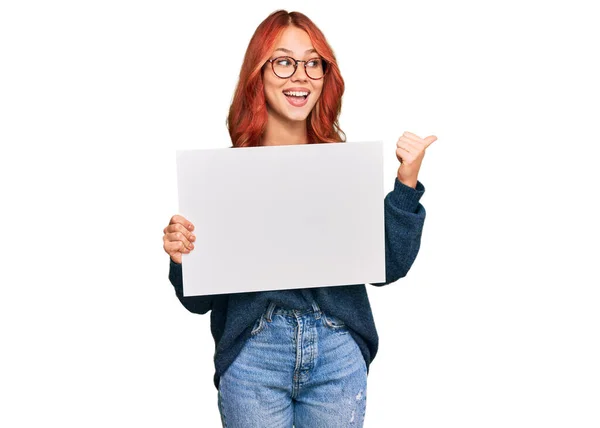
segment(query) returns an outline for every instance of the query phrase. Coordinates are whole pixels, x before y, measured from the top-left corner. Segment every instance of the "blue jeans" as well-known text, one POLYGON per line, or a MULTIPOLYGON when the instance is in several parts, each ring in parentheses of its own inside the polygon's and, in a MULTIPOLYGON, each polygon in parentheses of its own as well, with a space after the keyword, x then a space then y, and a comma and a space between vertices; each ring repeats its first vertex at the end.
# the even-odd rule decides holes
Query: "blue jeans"
POLYGON ((288 310, 271 305, 255 324, 250 337, 233 363, 220 378, 218 399, 223 426, 233 428, 241 427, 271 428, 280 427, 313 428, 362 427, 365 413, 367 374, 365 361, 357 345, 341 321, 320 311, 315 302, 312 308, 304 310, 288 310))

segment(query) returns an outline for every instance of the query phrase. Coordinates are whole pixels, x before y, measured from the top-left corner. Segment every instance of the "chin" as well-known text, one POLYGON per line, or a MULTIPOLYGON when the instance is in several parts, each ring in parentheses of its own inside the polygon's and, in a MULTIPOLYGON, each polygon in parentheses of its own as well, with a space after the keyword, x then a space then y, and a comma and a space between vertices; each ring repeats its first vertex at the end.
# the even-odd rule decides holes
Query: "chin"
POLYGON ((295 115, 289 115, 285 117, 290 121, 297 122, 302 122, 307 120, 308 116, 308 114, 299 115, 297 114, 295 115))
POLYGON ((293 121, 305 121, 308 117, 312 109, 313 108, 309 108, 299 111, 290 111, 286 112, 285 116, 288 120, 293 121))

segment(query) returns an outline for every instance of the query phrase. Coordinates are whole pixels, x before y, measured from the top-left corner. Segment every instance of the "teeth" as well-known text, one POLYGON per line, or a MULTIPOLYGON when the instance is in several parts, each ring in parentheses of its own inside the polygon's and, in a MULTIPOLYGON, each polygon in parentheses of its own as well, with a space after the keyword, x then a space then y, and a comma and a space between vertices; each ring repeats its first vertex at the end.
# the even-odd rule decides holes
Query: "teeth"
POLYGON ((294 91, 287 91, 283 93, 286 95, 299 97, 304 96, 308 96, 308 92, 294 91))

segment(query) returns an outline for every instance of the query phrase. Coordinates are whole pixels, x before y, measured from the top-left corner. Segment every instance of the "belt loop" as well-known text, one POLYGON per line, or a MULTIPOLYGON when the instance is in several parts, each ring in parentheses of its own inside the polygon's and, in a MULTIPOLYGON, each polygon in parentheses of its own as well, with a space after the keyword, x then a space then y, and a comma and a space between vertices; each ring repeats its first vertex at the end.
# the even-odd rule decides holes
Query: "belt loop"
POLYGON ((265 317, 268 322, 272 322, 272 316, 276 306, 273 302, 270 302, 268 307, 266 313, 265 317))
POLYGON ((315 313, 315 319, 317 319, 317 320, 321 318, 321 311, 317 303, 313 299, 312 306, 315 313))

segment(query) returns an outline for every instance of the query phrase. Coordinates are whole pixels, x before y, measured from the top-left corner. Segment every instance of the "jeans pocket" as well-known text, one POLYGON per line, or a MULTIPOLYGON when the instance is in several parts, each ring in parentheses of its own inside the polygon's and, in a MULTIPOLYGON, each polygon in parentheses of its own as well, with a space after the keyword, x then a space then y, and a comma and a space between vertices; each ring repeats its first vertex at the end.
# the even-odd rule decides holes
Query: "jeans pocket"
POLYGON ((322 312, 322 316, 323 324, 330 329, 335 331, 342 332, 346 332, 347 328, 344 322, 338 318, 331 315, 328 315, 322 312))
POLYGON ((251 336, 255 336, 261 332, 264 329, 265 325, 265 319, 264 315, 261 315, 257 321, 256 320, 254 324, 251 331, 251 336))

